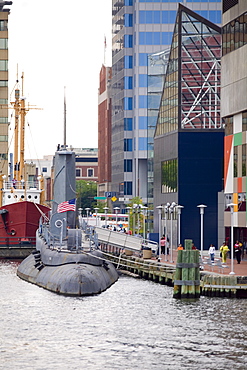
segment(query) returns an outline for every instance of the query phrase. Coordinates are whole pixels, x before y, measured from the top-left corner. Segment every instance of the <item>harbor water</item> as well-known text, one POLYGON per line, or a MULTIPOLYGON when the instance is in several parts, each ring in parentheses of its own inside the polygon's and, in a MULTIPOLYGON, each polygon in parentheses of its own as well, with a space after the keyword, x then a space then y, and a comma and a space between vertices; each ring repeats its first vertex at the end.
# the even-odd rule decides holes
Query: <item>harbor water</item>
POLYGON ((1 310, 0 333, 0 369, 22 370, 79 369, 91 370, 114 369, 130 370, 135 369, 158 369, 177 370, 181 369, 220 370, 243 370, 247 368, 247 300, 202 297, 193 301, 173 299, 173 288, 157 284, 153 282, 121 276, 117 282, 106 291, 98 295, 89 297, 66 297, 58 295, 21 280, 16 275, 18 262, 0 261, 0 304, 1 310))

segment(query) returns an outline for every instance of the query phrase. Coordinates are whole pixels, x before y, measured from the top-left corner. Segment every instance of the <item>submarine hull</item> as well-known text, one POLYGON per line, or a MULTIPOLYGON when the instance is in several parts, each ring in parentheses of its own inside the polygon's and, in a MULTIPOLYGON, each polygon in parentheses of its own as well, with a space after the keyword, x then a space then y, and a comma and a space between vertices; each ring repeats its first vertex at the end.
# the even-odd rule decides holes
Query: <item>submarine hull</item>
POLYGON ((92 295, 100 293, 107 289, 118 280, 118 273, 114 266, 109 262, 104 261, 100 259, 101 251, 95 251, 95 255, 86 253, 74 253, 63 251, 52 250, 47 247, 43 240, 39 239, 38 244, 41 250, 37 250, 22 261, 17 270, 17 275, 24 280, 56 293, 71 296, 81 296, 92 295))

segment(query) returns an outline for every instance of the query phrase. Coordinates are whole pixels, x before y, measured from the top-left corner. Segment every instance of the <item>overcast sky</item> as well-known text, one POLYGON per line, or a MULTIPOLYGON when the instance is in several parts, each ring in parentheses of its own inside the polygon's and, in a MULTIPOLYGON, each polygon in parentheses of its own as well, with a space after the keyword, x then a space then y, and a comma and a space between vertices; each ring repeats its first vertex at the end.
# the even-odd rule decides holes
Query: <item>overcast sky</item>
MULTIPOLYGON (((67 145, 82 148, 97 147, 98 100, 99 73, 104 60, 104 37, 106 36, 107 47, 105 61, 107 65, 111 65, 111 0, 96 0, 92 1, 80 0, 54 0, 46 2, 38 0, 13 0, 9 17, 9 93, 10 97, 15 84, 18 64, 19 78, 24 71, 24 95, 29 103, 43 109, 29 111, 26 117, 27 127, 27 142, 25 154, 25 158, 41 158, 47 154, 54 154, 58 143, 63 143, 64 107, 64 87, 66 87, 67 115, 67 145)), ((12 130, 10 130, 10 141, 12 136, 12 130)), ((12 102, 15 97, 12 93, 12 102)), ((13 127, 13 118, 10 125, 13 127)))

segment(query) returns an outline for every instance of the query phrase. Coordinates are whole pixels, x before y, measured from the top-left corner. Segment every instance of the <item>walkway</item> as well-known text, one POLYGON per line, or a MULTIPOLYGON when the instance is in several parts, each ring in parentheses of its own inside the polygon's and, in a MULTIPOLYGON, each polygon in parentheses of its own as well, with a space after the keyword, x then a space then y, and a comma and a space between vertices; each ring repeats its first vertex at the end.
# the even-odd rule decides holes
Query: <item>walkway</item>
MULTIPOLYGON (((204 271, 214 272, 215 273, 223 275, 228 275, 231 271, 231 259, 227 258, 227 267, 223 269, 219 269, 219 268, 216 264, 212 266, 210 266, 206 264, 204 264, 204 271)), ((247 276, 247 255, 245 255, 243 260, 242 260, 240 264, 237 264, 237 261, 234 259, 233 269, 235 273, 236 276, 247 276)), ((168 256, 169 261, 165 261, 166 257, 167 256, 161 255, 161 262, 166 263, 164 264, 172 265, 176 266, 177 255, 177 251, 173 251, 173 263, 170 262, 170 256, 168 256)), ((156 260, 156 258, 152 256, 152 259, 156 260)))

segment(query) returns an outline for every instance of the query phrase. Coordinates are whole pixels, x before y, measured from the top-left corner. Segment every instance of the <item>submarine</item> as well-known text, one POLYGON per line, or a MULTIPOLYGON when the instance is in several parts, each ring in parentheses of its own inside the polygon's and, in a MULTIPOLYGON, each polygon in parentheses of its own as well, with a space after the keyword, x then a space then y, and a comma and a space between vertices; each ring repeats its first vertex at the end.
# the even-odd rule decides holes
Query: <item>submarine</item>
POLYGON ((54 164, 53 201, 51 210, 49 216, 40 210, 41 215, 40 219, 39 226, 36 232, 36 249, 19 264, 17 271, 18 277, 28 282, 56 293, 71 296, 84 296, 98 294, 106 290, 117 281, 119 276, 117 271, 113 264, 105 259, 102 252, 88 239, 88 235, 82 230, 82 216, 78 214, 79 224, 76 229, 76 192, 75 169, 75 153, 67 149, 66 145, 57 148, 54 158, 54 164))

